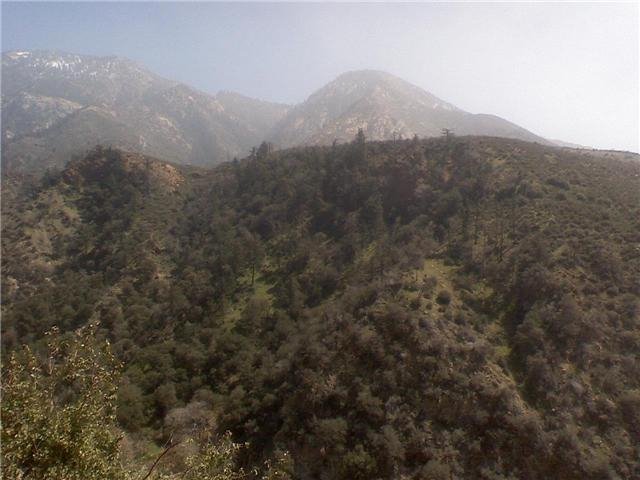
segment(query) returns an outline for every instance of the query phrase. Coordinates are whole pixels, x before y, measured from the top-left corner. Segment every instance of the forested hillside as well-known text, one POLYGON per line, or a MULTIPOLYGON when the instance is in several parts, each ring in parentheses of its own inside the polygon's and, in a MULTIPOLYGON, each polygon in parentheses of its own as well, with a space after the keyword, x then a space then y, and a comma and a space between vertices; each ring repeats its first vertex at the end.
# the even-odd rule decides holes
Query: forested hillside
MULTIPOLYGON (((294 479, 624 479, 640 477, 640 163, 637 154, 564 149, 512 140, 476 136, 368 143, 362 134, 349 144, 271 152, 265 143, 252 157, 210 169, 176 166, 142 155, 101 148, 40 180, 5 178, 2 193, 3 320, 2 337, 4 356, 29 343, 37 353, 44 350, 44 334, 55 327, 66 333, 92 322, 100 322, 94 337, 109 340, 115 358, 125 366, 117 393, 116 421, 127 434, 120 447, 131 464, 146 464, 168 440, 194 431, 231 432, 234 442, 249 444, 238 451, 237 462, 247 470, 289 451, 294 479)), ((159 463, 157 472, 179 471, 185 460, 175 450, 159 463)))

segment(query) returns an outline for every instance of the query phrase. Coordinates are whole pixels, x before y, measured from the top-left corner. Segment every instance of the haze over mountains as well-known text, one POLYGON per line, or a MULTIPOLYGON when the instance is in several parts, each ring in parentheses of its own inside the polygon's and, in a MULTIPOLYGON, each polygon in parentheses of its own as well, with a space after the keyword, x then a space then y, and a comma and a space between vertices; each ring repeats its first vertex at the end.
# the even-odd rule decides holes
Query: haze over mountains
POLYGON ((352 139, 361 127, 368 138, 375 140, 391 139, 395 137, 430 136, 439 136, 442 128, 449 128, 462 135, 486 135, 513 138, 549 144, 550 142, 514 124, 493 115, 470 114, 399 78, 385 72, 366 70, 345 73, 313 94, 304 102, 289 111, 272 133, 276 143, 287 146, 302 144, 329 144, 334 140, 347 141, 352 139))
POLYGON ((96 57, 46 52, 14 52, 3 55, 2 135, 4 163, 27 169, 62 165, 73 155, 81 154, 98 143, 146 153, 180 163, 199 164, 212 164, 243 154, 264 139, 269 126, 286 112, 286 106, 246 98, 236 94, 224 93, 212 96, 178 83, 161 78, 132 61, 116 57, 96 57))
POLYGON ((97 57, 45 51, 16 51, 3 54, 2 67, 2 161, 8 169, 31 170, 62 166, 73 156, 81 155, 98 143, 148 154, 183 164, 210 165, 247 155, 253 147, 265 140, 273 142, 278 147, 350 141, 361 127, 368 139, 379 140, 414 136, 438 136, 442 128, 451 128, 459 135, 486 135, 520 139, 547 144, 552 143, 504 119, 491 115, 468 113, 393 75, 378 71, 358 71, 346 73, 314 93, 303 103, 292 106, 253 99, 233 92, 222 92, 210 95, 183 84, 162 78, 133 61, 118 57, 97 57))

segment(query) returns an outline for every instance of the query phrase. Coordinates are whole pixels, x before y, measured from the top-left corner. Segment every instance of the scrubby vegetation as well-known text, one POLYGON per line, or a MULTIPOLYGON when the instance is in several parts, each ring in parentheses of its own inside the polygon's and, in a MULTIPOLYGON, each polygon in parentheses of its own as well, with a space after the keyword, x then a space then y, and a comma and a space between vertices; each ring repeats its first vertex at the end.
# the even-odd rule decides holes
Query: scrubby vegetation
MULTIPOLYGON (((73 334, 61 335, 55 329, 47 333, 46 347, 39 356, 26 346, 10 356, 3 386, 2 418, 3 422, 2 437, 2 477, 16 479, 37 478, 73 480, 109 479, 122 480, 142 478, 209 480, 228 480, 245 478, 247 474, 236 465, 236 457, 244 446, 232 442, 229 434, 218 436, 212 431, 192 424, 188 435, 183 431, 173 431, 170 440, 145 473, 138 459, 127 458, 126 451, 120 444, 126 442, 126 437, 115 422, 116 395, 120 365, 111 353, 109 343, 96 340, 96 324, 89 324, 73 334), (154 471, 159 463, 170 451, 175 473, 165 473, 154 471)), ((273 461, 265 462, 262 480, 285 480, 290 478, 288 457, 285 451, 273 461)))
MULTIPOLYGON (((182 437, 206 457, 207 436, 232 432, 230 442, 246 445, 234 452, 232 467, 253 476, 268 475, 266 464, 285 457, 294 478, 537 479, 633 478, 640 475, 640 164, 636 155, 565 150, 506 139, 454 137, 422 141, 366 142, 361 137, 350 144, 273 152, 260 148, 251 157, 209 170, 173 166, 137 155, 101 149, 34 184, 5 182, 3 209, 3 340, 5 356, 27 344, 39 353, 52 327, 68 333, 94 321, 100 324, 93 337, 110 341, 113 356, 124 365, 118 386, 113 427, 125 432, 117 453, 126 465, 151 465, 163 445, 182 437)), ((175 449, 159 462, 154 474, 174 475, 187 469, 191 451, 175 449)))

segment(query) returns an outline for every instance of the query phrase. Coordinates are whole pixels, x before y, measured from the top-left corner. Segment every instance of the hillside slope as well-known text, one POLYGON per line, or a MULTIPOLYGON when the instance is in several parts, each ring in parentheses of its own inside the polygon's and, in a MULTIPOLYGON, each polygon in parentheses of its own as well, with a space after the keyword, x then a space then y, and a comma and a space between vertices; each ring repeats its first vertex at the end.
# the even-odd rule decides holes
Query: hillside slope
POLYGON ((575 151, 486 136, 415 141, 351 143, 332 147, 308 147, 258 155, 209 170, 174 165, 137 154, 101 149, 30 186, 23 178, 3 188, 3 352, 23 343, 36 344, 53 324, 66 331, 96 319, 127 370, 119 395, 118 420, 133 436, 162 442, 209 417, 220 431, 231 430, 236 440, 249 442, 241 461, 251 467, 277 449, 289 450, 295 464, 295 478, 540 479, 573 480, 635 478, 640 474, 640 251, 640 162, 636 154, 575 151))

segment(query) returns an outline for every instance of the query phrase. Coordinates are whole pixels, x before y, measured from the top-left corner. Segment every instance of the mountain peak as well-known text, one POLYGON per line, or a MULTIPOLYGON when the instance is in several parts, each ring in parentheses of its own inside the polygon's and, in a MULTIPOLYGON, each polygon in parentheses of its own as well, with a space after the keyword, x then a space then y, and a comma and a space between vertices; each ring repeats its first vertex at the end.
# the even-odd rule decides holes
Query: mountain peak
MULTIPOLYGON (((164 87, 169 82, 152 73, 138 63, 125 57, 84 55, 52 50, 22 50, 16 51, 4 52, 2 56, 3 74, 3 96, 11 95, 29 88, 39 92, 52 89, 52 81, 57 85, 56 96, 74 97, 74 101, 78 100, 77 88, 92 90, 90 97, 108 96, 119 90, 127 90, 140 80, 149 85, 155 84, 164 87), (71 88, 61 87, 61 82, 73 82, 71 88)), ((84 92, 82 98, 88 98, 84 92)))
POLYGON ((272 137, 275 143, 284 146, 304 144, 329 144, 336 140, 349 142, 361 128, 367 137, 373 140, 419 136, 439 136, 443 128, 454 130, 457 134, 501 136, 545 143, 549 142, 514 124, 495 116, 475 115, 466 112, 411 83, 387 72, 378 70, 355 70, 340 75, 332 81, 312 94, 306 101, 292 109, 275 128, 272 137))
POLYGON ((104 56, 99 56, 70 53, 65 51, 55 50, 18 50, 14 51, 2 52, 3 63, 19 63, 31 68, 47 68, 68 69, 74 65, 106 63, 133 66, 143 69, 137 62, 127 58, 114 55, 104 56))
POLYGON ((423 94, 429 93, 401 78, 385 71, 364 69, 366 70, 359 70, 349 71, 340 75, 315 93, 321 92, 326 89, 344 88, 355 89, 361 89, 363 92, 373 88, 380 87, 397 90, 398 91, 407 90, 415 93, 419 92, 423 94))
POLYGON ((398 77, 388 72, 380 70, 370 69, 362 69, 360 70, 353 70, 345 72, 339 75, 335 80, 352 81, 364 80, 375 81, 402 80, 398 77))

